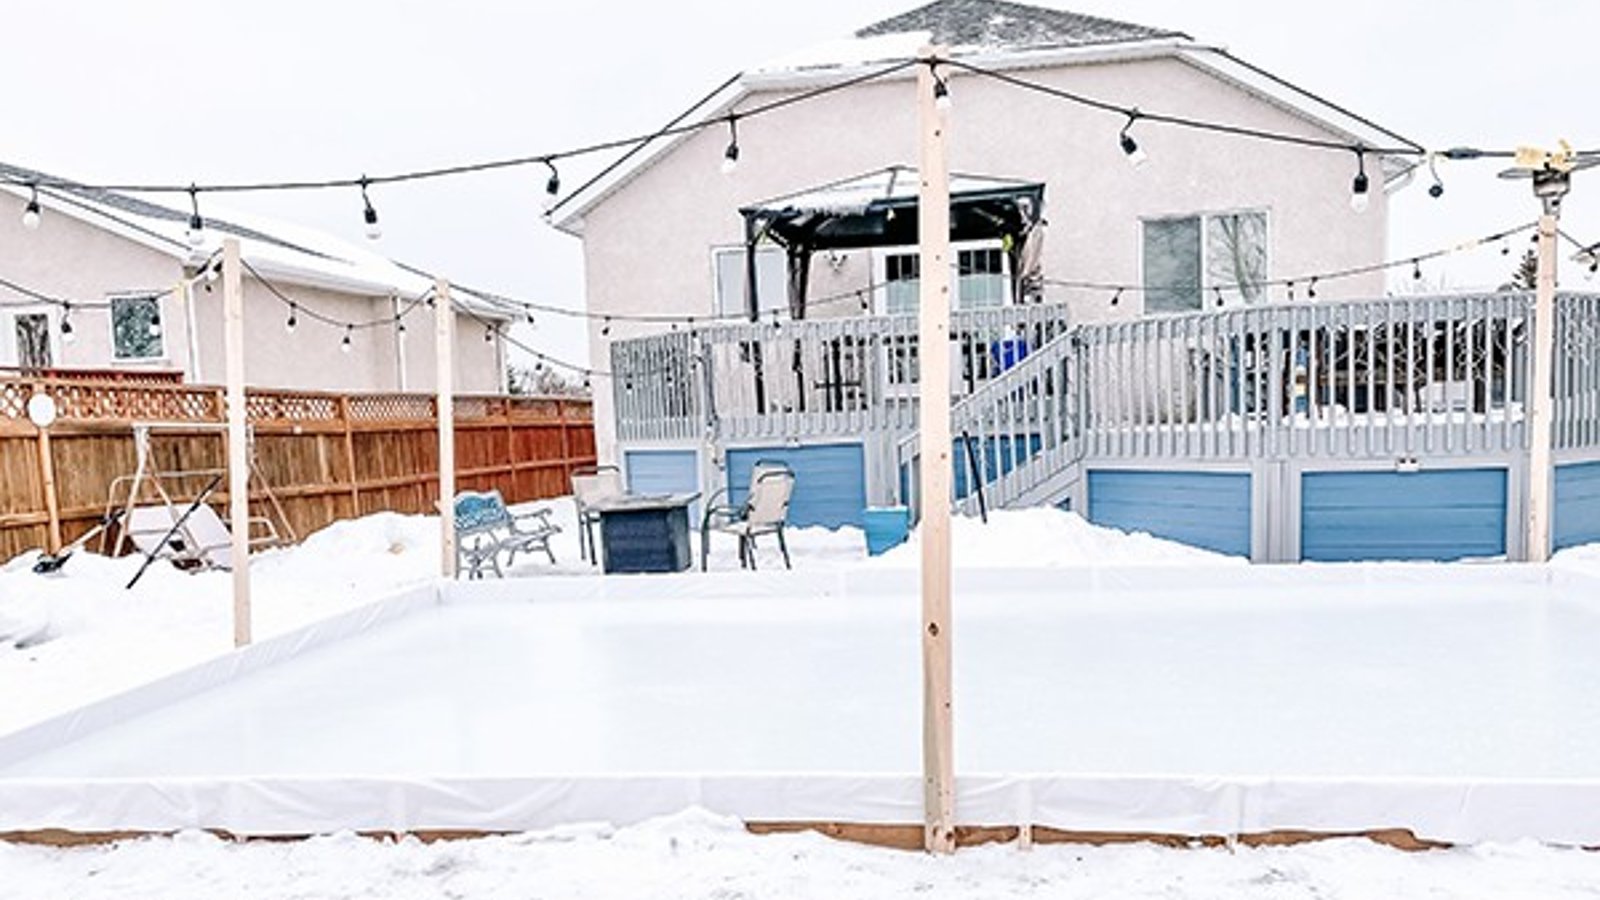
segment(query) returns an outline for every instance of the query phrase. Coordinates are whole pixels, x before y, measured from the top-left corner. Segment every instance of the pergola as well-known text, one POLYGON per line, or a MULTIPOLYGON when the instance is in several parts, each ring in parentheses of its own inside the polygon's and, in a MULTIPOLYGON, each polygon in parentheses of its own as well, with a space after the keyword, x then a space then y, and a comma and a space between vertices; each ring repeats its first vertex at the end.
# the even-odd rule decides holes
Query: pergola
MULTIPOLYGON (((760 243, 768 238, 786 250, 788 299, 792 319, 805 319, 810 260, 817 251, 917 245, 919 173, 914 167, 894 166, 739 209, 745 224, 747 311, 752 321, 759 318, 756 252, 760 243)), ((1044 191, 1043 183, 967 175, 950 176, 950 239, 955 242, 999 239, 1010 260, 1016 302, 1038 292, 1037 257, 1042 236, 1044 191)))

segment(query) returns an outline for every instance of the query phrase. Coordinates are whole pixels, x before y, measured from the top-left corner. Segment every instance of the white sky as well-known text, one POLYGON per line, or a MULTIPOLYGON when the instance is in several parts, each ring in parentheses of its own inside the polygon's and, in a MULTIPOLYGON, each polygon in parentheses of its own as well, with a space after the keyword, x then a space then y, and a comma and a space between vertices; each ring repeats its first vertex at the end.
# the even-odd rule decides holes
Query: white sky
MULTIPOLYGON (((835 38, 916 5, 918 0, 808 0, 804 3, 588 0, 582 3, 257 0, 7 1, 6 12, 7 127, 0 159, 87 181, 213 181, 345 177, 547 152, 654 129, 732 73, 810 44, 835 38)), ((1364 0, 1313 4, 1255 0, 1038 0, 1048 5, 1188 32, 1431 147, 1550 145, 1563 136, 1582 148, 1600 147, 1600 122, 1593 112, 1600 3, 1364 0)), ((577 309, 583 301, 579 242, 547 227, 539 217, 545 170, 538 168, 373 189, 386 232, 380 250, 472 285, 577 309)), ((1538 212, 1526 182, 1500 181, 1493 162, 1451 164, 1442 200, 1428 199, 1424 178, 1392 202, 1391 259, 1419 254, 1534 219, 1538 212)), ((361 242, 360 201, 353 191, 229 197, 228 205, 315 226, 361 242)), ((1511 264, 1493 248, 1427 268, 1430 284, 1479 285, 1503 281, 1511 264)), ((1563 225, 1584 243, 1600 240, 1600 176, 1579 177, 1563 225)), ((582 361, 587 355, 579 326, 547 316, 524 340, 557 357, 582 361)), ((562 165, 563 183, 576 186, 591 164, 562 165)), ((1569 286, 1585 285, 1563 252, 1569 286)))

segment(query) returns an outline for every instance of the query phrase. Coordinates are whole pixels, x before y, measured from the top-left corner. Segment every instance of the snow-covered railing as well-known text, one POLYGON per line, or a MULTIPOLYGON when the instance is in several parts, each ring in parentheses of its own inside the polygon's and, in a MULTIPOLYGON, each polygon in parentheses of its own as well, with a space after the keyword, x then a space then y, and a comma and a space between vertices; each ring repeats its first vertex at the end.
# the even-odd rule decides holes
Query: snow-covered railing
MULTIPOLYGON (((611 353, 619 438, 626 441, 712 438, 720 441, 858 434, 865 432, 903 433, 916 427, 916 396, 920 387, 916 315, 908 314, 729 324, 691 331, 687 329, 613 343, 611 353)), ((1068 328, 1065 306, 1042 305, 956 312, 952 317, 952 398, 958 400, 973 393, 1005 369, 1068 328)))
POLYGON ((1204 458, 1415 455, 1511 451, 1525 446, 1524 406, 1527 390, 1532 298, 1525 294, 1501 293, 1469 296, 1418 297, 1260 307, 1084 326, 1087 430, 1090 455, 1106 458, 1204 458))
POLYGON ((1570 450, 1600 447, 1600 294, 1560 294, 1557 299, 1556 358, 1554 377, 1555 406, 1552 441, 1556 449, 1570 450))

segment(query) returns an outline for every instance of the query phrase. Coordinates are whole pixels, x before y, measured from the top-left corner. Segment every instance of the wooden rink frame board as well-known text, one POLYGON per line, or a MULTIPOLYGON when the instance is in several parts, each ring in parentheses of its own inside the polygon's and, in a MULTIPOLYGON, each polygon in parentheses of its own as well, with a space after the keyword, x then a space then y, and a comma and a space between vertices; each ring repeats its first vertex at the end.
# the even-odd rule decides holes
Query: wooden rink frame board
MULTIPOLYGON (((215 427, 226 419, 222 387, 0 377, 0 561, 37 547, 52 550, 52 533, 67 543, 91 529, 105 512, 111 480, 135 470, 134 422, 160 423, 162 429, 152 442, 152 467, 163 470, 221 469, 226 463, 226 436, 215 427), (55 398, 60 413, 45 442, 25 414, 27 399, 40 390, 55 398), (41 450, 48 445, 55 472, 54 519, 43 479, 41 450)), ((431 394, 349 394, 259 389, 246 393, 258 469, 280 502, 295 533, 303 537, 335 521, 376 512, 433 513, 438 486, 435 408, 431 394)), ((596 462, 592 415, 587 398, 470 395, 455 398, 456 461, 460 489, 499 489, 511 504, 565 495, 573 469, 596 462)), ((187 501, 204 485, 183 484, 173 499, 187 501)), ((252 491, 252 516, 264 512, 265 493, 252 491)), ((226 507, 226 490, 215 493, 211 502, 226 507)))

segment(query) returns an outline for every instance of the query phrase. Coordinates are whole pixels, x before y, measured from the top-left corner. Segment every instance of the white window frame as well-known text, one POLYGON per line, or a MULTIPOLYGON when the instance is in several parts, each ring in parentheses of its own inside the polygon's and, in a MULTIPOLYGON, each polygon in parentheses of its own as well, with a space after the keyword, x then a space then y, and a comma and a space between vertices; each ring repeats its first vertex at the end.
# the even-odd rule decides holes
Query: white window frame
MULTIPOLYGON (((1262 216, 1265 222, 1264 270, 1266 280, 1270 281, 1273 269, 1272 250, 1273 221, 1270 209, 1265 207, 1237 207, 1192 212, 1142 216, 1139 221, 1138 247, 1139 265, 1139 285, 1143 314, 1150 316, 1184 315, 1216 307, 1207 298, 1213 296, 1216 284, 1208 279, 1209 220, 1221 217, 1250 214, 1262 216), (1145 228, 1149 223, 1172 221, 1197 218, 1200 222, 1200 273, 1201 279, 1199 304, 1195 309, 1151 311, 1145 298, 1146 288, 1145 228)), ((1224 308, 1238 308, 1246 305, 1238 298, 1224 296, 1224 308)), ((1268 289, 1264 286, 1261 292, 1261 303, 1269 302, 1268 289)))
MULTIPOLYGON (((720 259, 725 256, 738 254, 741 274, 745 273, 744 262, 746 245, 713 245, 710 257, 711 278, 712 282, 711 317, 745 314, 746 308, 741 300, 738 309, 727 308, 720 277, 720 259)), ((774 254, 781 258, 783 276, 781 280, 782 289, 776 292, 762 291, 758 293, 759 313, 764 316, 774 311, 788 313, 788 273, 787 250, 773 243, 765 242, 757 245, 757 255, 774 254)), ((758 258, 758 272, 760 263, 758 258)))
POLYGON ((63 365, 62 352, 64 348, 59 334, 60 312, 56 306, 48 304, 37 304, 4 309, 4 319, 3 355, 0 355, 0 364, 9 367, 21 367, 22 361, 17 354, 16 339, 17 319, 24 316, 42 315, 46 317, 51 367, 58 368, 63 365))
POLYGON ((115 365, 139 365, 157 362, 170 363, 169 343, 168 339, 171 328, 172 319, 168 313, 163 295, 156 291, 140 291, 116 294, 107 296, 106 325, 110 349, 110 360, 115 365), (134 357, 120 355, 117 343, 115 305, 117 301, 148 300, 155 303, 161 330, 157 338, 160 345, 156 355, 134 357))
MULTIPOLYGON (((951 243, 953 261, 951 265, 952 311, 963 311, 960 301, 959 253, 966 251, 991 250, 999 251, 1004 288, 1000 307, 1015 305, 1015 273, 1012 272, 1010 254, 1006 253, 1003 242, 999 238, 951 243)), ((875 249, 873 255, 873 309, 876 315, 888 315, 888 290, 887 271, 889 258, 896 256, 915 256, 921 251, 918 245, 903 245, 875 249)))

